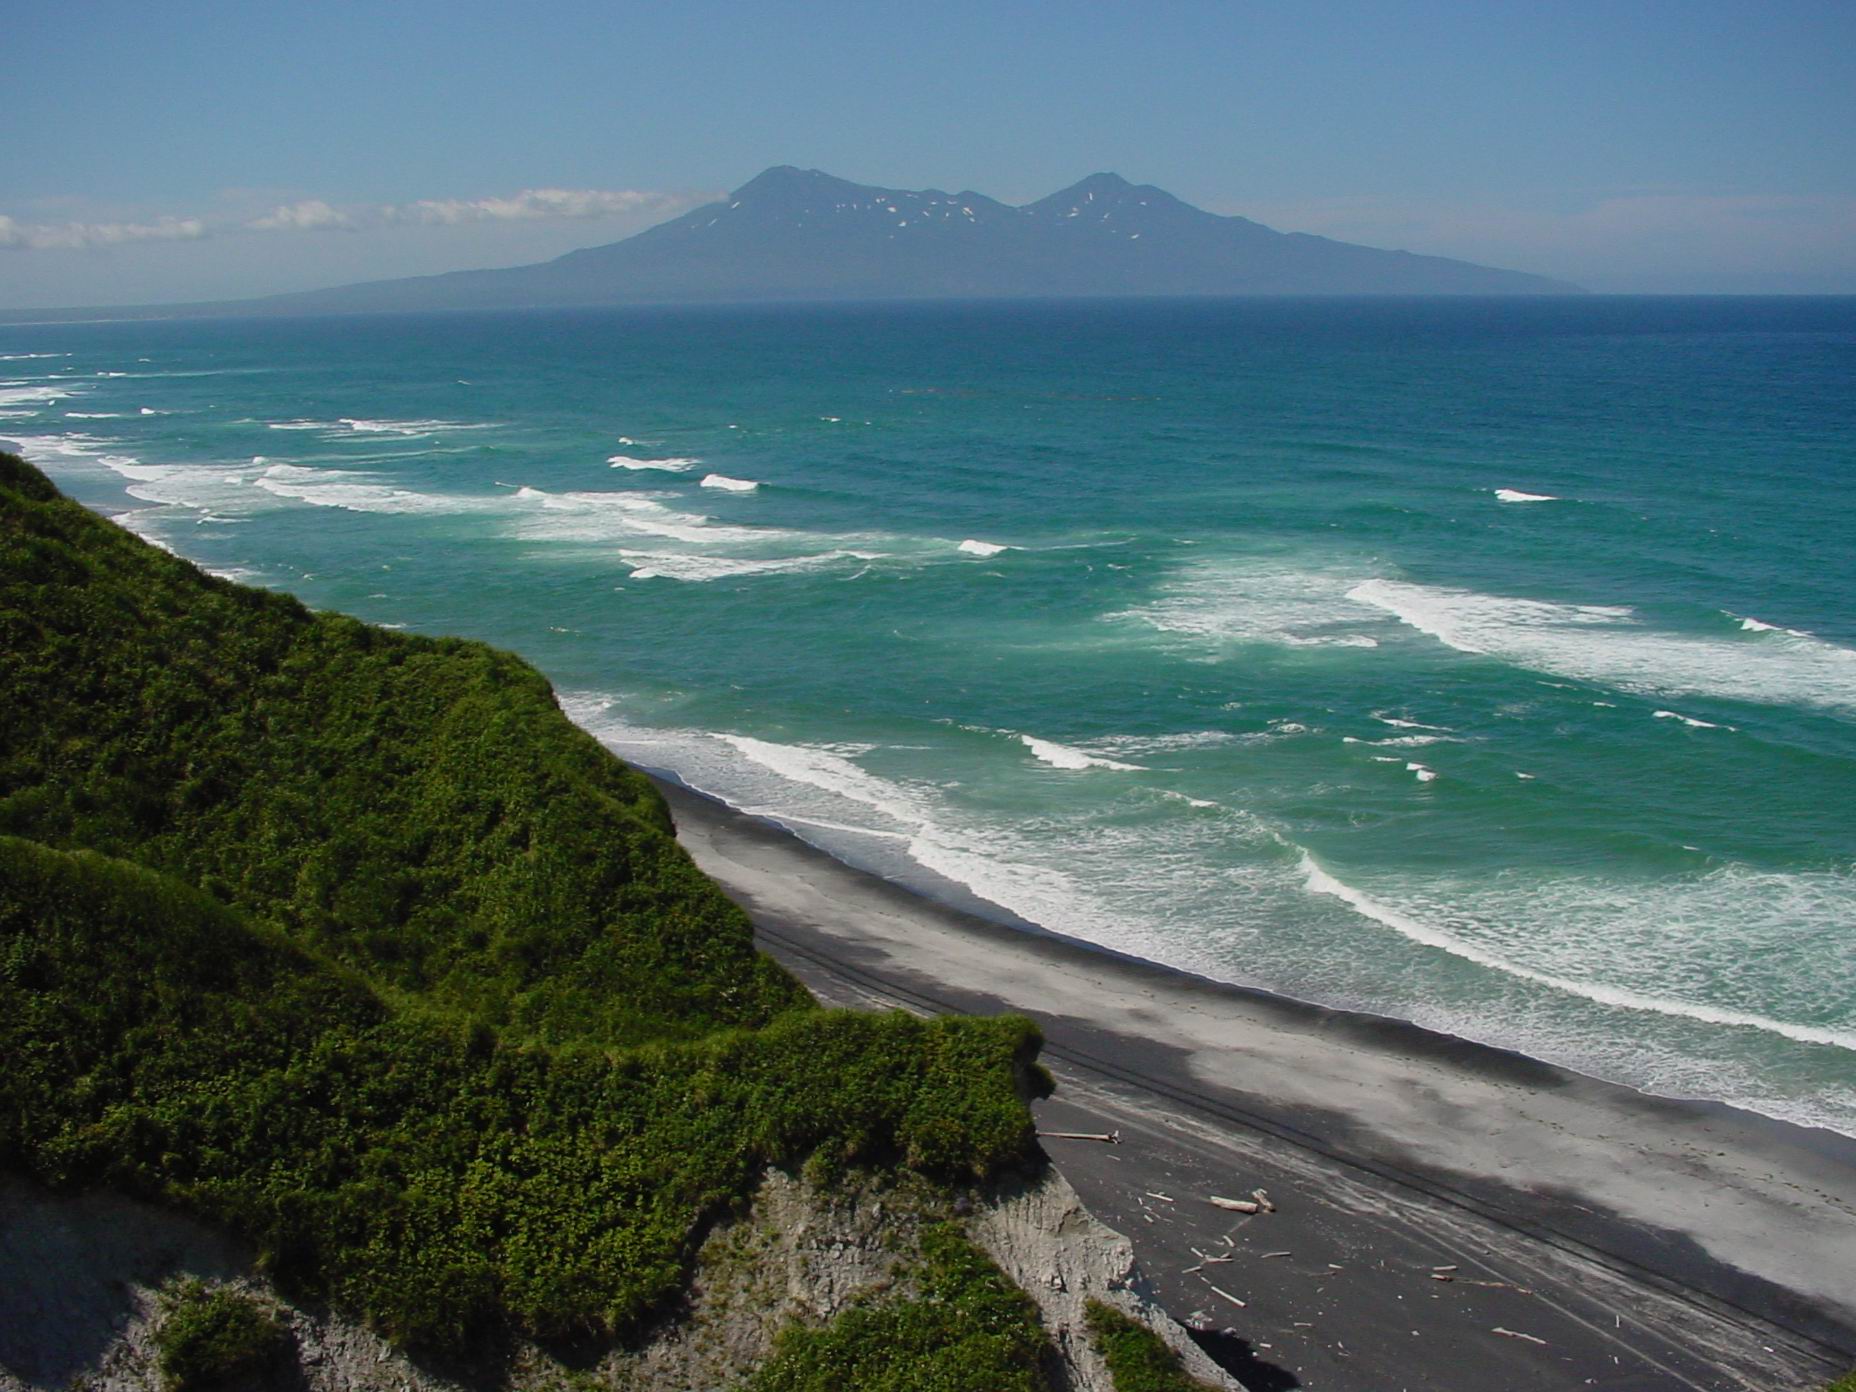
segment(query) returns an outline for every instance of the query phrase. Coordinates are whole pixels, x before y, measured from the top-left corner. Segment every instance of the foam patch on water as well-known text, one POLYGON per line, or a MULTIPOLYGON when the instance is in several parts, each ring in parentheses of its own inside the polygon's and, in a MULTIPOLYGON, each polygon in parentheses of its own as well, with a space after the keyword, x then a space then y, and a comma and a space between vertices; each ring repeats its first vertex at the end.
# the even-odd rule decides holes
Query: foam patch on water
POLYGON ((1392 728, 1430 731, 1447 733, 1449 728, 1404 718, 1391 716, 1376 711, 1372 713, 1372 718, 1392 728))
POLYGON ((1084 748, 1115 754, 1156 755, 1254 741, 1264 736, 1260 732, 1246 733, 1218 730, 1197 730, 1165 734, 1107 736, 1084 742, 1084 748))
POLYGON ((338 424, 357 434, 385 434, 411 437, 451 432, 480 430, 497 428, 494 423, 469 423, 438 419, 408 420, 379 420, 352 418, 340 418, 338 424))
POLYGON ((388 515, 486 513, 502 510, 507 504, 502 497, 426 493, 375 480, 371 475, 350 471, 305 468, 287 464, 272 464, 254 482, 256 487, 277 496, 316 506, 356 512, 388 515))
POLYGON ((1122 771, 1139 771, 1139 766, 1088 753, 1070 746, 1020 733, 1015 736, 1039 761, 1056 768, 1074 771, 1098 768, 1122 771))
POLYGON ((1498 488, 1493 490, 1494 496, 1503 503, 1539 503, 1560 500, 1554 495, 1536 494, 1510 488, 1498 488))
POLYGON ((969 538, 960 542, 956 549, 960 552, 979 557, 990 557, 998 555, 1012 548, 1002 544, 997 544, 969 538))
POLYGON ((1357 574, 1264 561, 1224 561, 1191 565, 1169 575, 1159 596, 1143 606, 1104 616, 1107 621, 1134 621, 1171 635, 1220 643, 1249 642, 1298 647, 1375 648, 1379 641, 1364 630, 1367 616, 1347 596, 1358 580, 1357 574))
POLYGON ((694 554, 622 551, 618 553, 620 561, 632 568, 631 578, 637 580, 662 579, 694 583, 811 571, 862 559, 856 553, 836 550, 811 555, 757 559, 694 554))
POLYGON ((701 487, 739 493, 755 492, 761 485, 756 481, 733 478, 716 473, 712 473, 705 476, 700 482, 701 487))
MULTIPOLYGON (((642 727, 629 722, 610 701, 593 695, 567 695, 560 701, 566 713, 618 754, 653 767, 673 769, 689 784, 738 808, 782 821, 801 837, 884 874, 927 889, 928 880, 956 888, 1031 922, 1108 944, 1129 945, 1128 917, 1106 910, 1076 879, 1059 867, 1013 852, 1025 843, 1009 826, 991 826, 949 806, 943 788, 883 777, 868 771, 838 746, 783 743, 736 733, 642 727)), ((1229 837, 1222 818, 1176 819, 1214 822, 1205 835, 1229 837)))
POLYGON ((701 464, 702 460, 691 457, 671 457, 655 459, 644 459, 616 453, 607 460, 609 467, 638 471, 647 470, 674 472, 686 472, 701 464))
POLYGON ((1797 634, 1762 632, 1741 639, 1677 633, 1650 627, 1628 607, 1563 604, 1376 579, 1352 587, 1346 597, 1379 610, 1461 652, 1498 659, 1518 666, 1646 694, 1682 694, 1760 703, 1806 705, 1856 711, 1856 651, 1797 634))
POLYGON ((1660 720, 1675 720, 1690 728, 1703 729, 1723 729, 1734 732, 1734 727, 1687 716, 1671 710, 1660 709, 1653 712, 1653 717, 1660 720))
POLYGON ((299 419, 267 423, 267 428, 282 431, 318 431, 331 440, 345 437, 382 435, 404 438, 416 438, 442 434, 500 428, 497 424, 485 422, 474 423, 437 419, 396 420, 392 419, 340 418, 332 421, 299 419))
POLYGON ((47 386, 31 386, 19 384, 0 385, 0 407, 40 406, 70 398, 74 393, 66 388, 47 386))
MULTIPOLYGON (((1833 1006, 1848 1020, 1848 1000, 1807 998, 1813 981, 1792 981, 1783 966, 1747 955, 1756 947, 1794 960, 1805 957, 1806 938, 1840 932, 1856 910, 1856 880, 1847 874, 1776 874, 1733 867, 1696 878, 1634 886, 1571 878, 1522 886, 1418 885, 1406 878, 1388 894, 1372 894, 1338 880, 1303 850, 1299 866, 1308 894, 1332 897, 1412 942, 1501 973, 1612 1008, 1777 1034, 1797 1042, 1856 1051, 1856 1026, 1785 1019, 1761 1010, 1699 998, 1704 990, 1758 989, 1791 997, 1806 1012, 1833 1006), (1670 986, 1688 986, 1693 994, 1675 994, 1670 986)), ((1821 991, 1838 990, 1811 973, 1821 991)))
POLYGON ((1775 633, 1787 635, 1796 638, 1817 641, 1816 635, 1797 629, 1784 627, 1764 622, 1755 618, 1738 616, 1728 613, 1727 617, 1736 619, 1742 631, 1753 633, 1775 633))

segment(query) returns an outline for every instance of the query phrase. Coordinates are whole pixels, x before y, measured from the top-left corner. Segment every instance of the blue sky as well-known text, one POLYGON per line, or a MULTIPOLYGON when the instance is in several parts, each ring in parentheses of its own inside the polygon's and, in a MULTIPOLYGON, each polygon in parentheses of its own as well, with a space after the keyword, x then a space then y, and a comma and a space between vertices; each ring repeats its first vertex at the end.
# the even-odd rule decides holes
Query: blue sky
POLYGON ((1445 4, 1441 3, 883 3, 483 4, 468 0, 304 4, 68 1, 8 7, 6 114, 0 142, 0 306, 127 302, 233 295, 541 258, 626 235, 784 162, 889 186, 973 188, 1011 202, 1028 201, 1102 168, 1274 226, 1533 270, 1615 290, 1856 292, 1856 3, 1445 4))

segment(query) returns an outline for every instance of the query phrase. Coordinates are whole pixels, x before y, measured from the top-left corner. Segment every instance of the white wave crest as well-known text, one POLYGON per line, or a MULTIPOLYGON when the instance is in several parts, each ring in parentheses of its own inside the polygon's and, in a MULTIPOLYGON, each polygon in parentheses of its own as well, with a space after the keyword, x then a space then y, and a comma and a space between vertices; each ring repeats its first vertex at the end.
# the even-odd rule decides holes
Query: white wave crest
POLYGON ((767 558, 735 558, 701 554, 684 554, 620 550, 618 559, 632 568, 631 578, 636 580, 663 579, 694 583, 823 569, 844 561, 864 559, 855 552, 835 550, 809 555, 767 558))
POLYGON ((272 464, 254 482, 256 487, 272 494, 314 506, 334 508, 355 512, 393 515, 477 513, 496 511, 507 505, 501 497, 430 494, 373 481, 369 475, 349 471, 313 469, 284 464, 272 464))
POLYGON ((956 549, 960 552, 980 557, 990 557, 998 555, 1011 548, 1007 546, 969 538, 960 542, 956 549))
POLYGON ((1660 709, 1653 712, 1653 718, 1675 720, 1689 727, 1701 729, 1725 729, 1733 732, 1736 728, 1683 715, 1672 710, 1660 709))
POLYGON ((607 460, 609 467, 631 470, 651 470, 673 472, 686 472, 700 464, 702 460, 691 457, 672 457, 656 459, 643 459, 616 453, 607 460))
POLYGON ((1294 647, 1375 648, 1378 640, 1362 630, 1364 617, 1356 605, 1348 602, 1348 591, 1359 577, 1318 567, 1303 568, 1274 561, 1231 561, 1194 564, 1171 574, 1158 598, 1136 608, 1104 616, 1107 621, 1136 621, 1167 634, 1210 642, 1252 642, 1294 647))
POLYGON ((1074 771, 1096 768, 1124 771, 1137 771, 1140 766, 1089 754, 1072 747, 1020 733, 1015 736, 1038 760, 1056 768, 1074 771))
POLYGON ((1728 617, 1736 618, 1742 631, 1753 633, 1776 633, 1796 638, 1817 641, 1816 636, 1806 631, 1767 623, 1751 617, 1744 617, 1728 614, 1728 617))
POLYGON ((467 423, 439 419, 425 420, 376 420, 353 418, 340 418, 337 423, 357 434, 385 434, 411 437, 442 433, 496 428, 493 423, 467 423))
MULTIPOLYGON (((1485 968, 1606 1006, 1779 1034, 1799 1042, 1856 1050, 1856 1030, 1818 1026, 1773 1018, 1757 1012, 1724 1007, 1542 969, 1523 962, 1511 951, 1500 951, 1429 923, 1416 915, 1378 900, 1328 874, 1307 851, 1301 851, 1299 867, 1308 893, 1336 898, 1362 915, 1419 944, 1442 951, 1485 968)), ((1730 898, 1738 905, 1747 887, 1771 895, 1767 881, 1788 877, 1741 875, 1737 877, 1716 875, 1686 887, 1699 911, 1720 913, 1719 903, 1730 898)), ((1625 914, 1642 915, 1646 906, 1633 899, 1607 904, 1589 885, 1571 885, 1572 902, 1597 903, 1599 912, 1617 908, 1625 914)), ((1595 939, 1591 934, 1536 933, 1526 924, 1516 925, 1517 941, 1589 945, 1595 939)), ((1528 899, 1537 906, 1544 899, 1548 913, 1563 911, 1558 892, 1532 892, 1528 899)), ((1848 877, 1832 877, 1840 883, 1831 893, 1845 912, 1850 888, 1848 877)), ((1666 901, 1681 898, 1681 890, 1665 889, 1652 894, 1666 901)), ((1793 888, 1805 877, 1792 876, 1793 888)))
POLYGON ((1493 490, 1494 496, 1503 503, 1538 503, 1559 500, 1556 495, 1535 494, 1509 488, 1498 488, 1493 490))
POLYGON ((42 405, 69 398, 74 394, 70 391, 59 387, 15 385, 0 386, 0 406, 42 405))
POLYGON ((712 473, 705 476, 700 483, 701 487, 740 493, 756 491, 760 485, 757 481, 732 478, 716 473, 712 473))
POLYGON ((1651 628, 1626 607, 1562 604, 1376 579, 1352 587, 1347 598, 1386 611, 1403 623, 1463 653, 1490 656, 1515 665, 1641 693, 1694 695, 1770 704, 1799 704, 1856 711, 1856 652, 1813 638, 1766 633, 1747 639, 1682 634, 1651 628))

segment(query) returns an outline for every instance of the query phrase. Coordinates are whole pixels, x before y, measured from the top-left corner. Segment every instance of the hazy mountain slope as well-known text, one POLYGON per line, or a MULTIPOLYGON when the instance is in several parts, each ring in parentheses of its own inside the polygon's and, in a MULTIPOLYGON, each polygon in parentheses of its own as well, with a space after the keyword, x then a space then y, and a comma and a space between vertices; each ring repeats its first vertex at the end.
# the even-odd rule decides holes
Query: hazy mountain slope
POLYGON ((974 192, 885 190, 783 165, 767 171, 722 200, 614 244, 577 251, 538 265, 370 283, 246 302, 247 312, 328 312, 587 305, 634 302, 1048 296, 1301 294, 1543 294, 1572 292, 1577 288, 1538 276, 1272 230, 1249 220, 1205 213, 1154 187, 1099 173, 1035 203, 1013 208, 974 192))

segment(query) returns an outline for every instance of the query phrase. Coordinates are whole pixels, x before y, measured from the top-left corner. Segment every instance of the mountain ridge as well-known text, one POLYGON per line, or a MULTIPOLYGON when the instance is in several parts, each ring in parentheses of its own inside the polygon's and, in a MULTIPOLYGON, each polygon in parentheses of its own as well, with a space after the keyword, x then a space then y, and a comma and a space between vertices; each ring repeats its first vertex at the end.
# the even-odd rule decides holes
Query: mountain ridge
POLYGON ((400 280, 271 298, 266 304, 328 307, 473 308, 638 302, 1273 294, 1530 294, 1575 292, 1576 287, 1519 272, 1275 231, 1255 221, 1200 210, 1160 189, 1102 171, 1034 202, 1014 207, 974 191, 912 190, 857 184, 818 170, 782 165, 764 171, 725 197, 628 238, 530 266, 400 280))
POLYGON ((619 241, 569 252, 542 263, 382 280, 213 304, 149 307, 128 314, 249 315, 589 307, 623 304, 1100 297, 1526 295, 1583 293, 1577 286, 1528 273, 1272 229, 1247 218, 1210 213, 1153 186, 1101 171, 1034 202, 1013 206, 974 191, 910 190, 854 183, 818 170, 779 164, 759 174, 724 197, 619 241))

